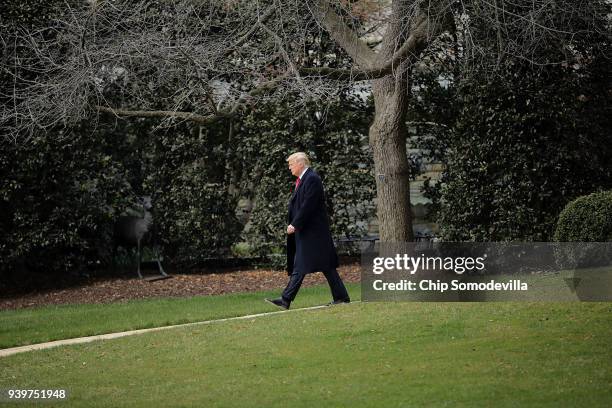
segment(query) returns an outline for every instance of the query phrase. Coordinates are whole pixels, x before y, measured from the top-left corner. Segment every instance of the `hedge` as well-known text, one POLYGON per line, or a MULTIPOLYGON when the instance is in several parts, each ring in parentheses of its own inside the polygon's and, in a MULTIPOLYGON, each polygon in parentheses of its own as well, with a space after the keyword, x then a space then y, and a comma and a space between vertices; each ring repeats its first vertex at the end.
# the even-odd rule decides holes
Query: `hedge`
POLYGON ((605 242, 612 241, 612 191, 605 191, 582 196, 570 202, 562 211, 559 217, 554 235, 554 240, 560 242, 605 242))

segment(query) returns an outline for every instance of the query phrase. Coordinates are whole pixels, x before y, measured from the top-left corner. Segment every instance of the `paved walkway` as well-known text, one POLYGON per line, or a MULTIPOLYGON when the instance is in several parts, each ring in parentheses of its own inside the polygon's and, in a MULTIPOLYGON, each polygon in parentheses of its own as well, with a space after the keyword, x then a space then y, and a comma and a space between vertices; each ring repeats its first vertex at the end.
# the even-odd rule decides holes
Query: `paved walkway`
MULTIPOLYGON (((176 328, 208 324, 228 321, 248 319, 277 314, 319 309, 329 307, 325 305, 317 306, 271 312, 267 312, 241 316, 196 322, 174 325, 143 329, 112 333, 83 337, 61 340, 16 347, 4 349, 0 349, 0 357, 3 357, 24 352, 47 349, 59 346, 86 343, 101 340, 106 340, 152 332, 176 328)), ((351 303, 358 303, 358 301, 351 303)))

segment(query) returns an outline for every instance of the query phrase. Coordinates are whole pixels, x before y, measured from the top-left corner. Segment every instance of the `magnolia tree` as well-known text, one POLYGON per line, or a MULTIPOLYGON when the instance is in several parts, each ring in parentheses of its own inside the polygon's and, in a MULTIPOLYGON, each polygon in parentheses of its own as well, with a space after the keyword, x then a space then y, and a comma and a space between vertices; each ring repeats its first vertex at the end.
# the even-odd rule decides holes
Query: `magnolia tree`
POLYGON ((410 1, 340 0, 247 0, 133 1, 92 0, 84 2, 67 2, 54 24, 41 31, 21 29, 3 32, 3 73, 9 73, 12 83, 3 85, 0 125, 8 140, 27 142, 28 136, 41 131, 58 135, 57 128, 68 128, 86 118, 94 122, 105 114, 121 118, 158 117, 162 126, 187 120, 203 126, 235 117, 246 109, 271 100, 280 100, 296 110, 306 101, 319 100, 322 105, 342 91, 365 84, 375 101, 375 115, 368 134, 375 164, 378 216, 382 241, 410 241, 413 237, 410 206, 406 116, 411 94, 410 78, 414 70, 449 58, 457 63, 457 76, 475 64, 490 63, 491 73, 506 58, 518 58, 536 64, 579 63, 586 55, 575 42, 609 29, 609 1, 519 0, 414 0, 410 1), (332 41, 334 52, 318 53, 323 43, 332 41), (552 43, 559 51, 555 56, 538 50, 550 47, 552 43))

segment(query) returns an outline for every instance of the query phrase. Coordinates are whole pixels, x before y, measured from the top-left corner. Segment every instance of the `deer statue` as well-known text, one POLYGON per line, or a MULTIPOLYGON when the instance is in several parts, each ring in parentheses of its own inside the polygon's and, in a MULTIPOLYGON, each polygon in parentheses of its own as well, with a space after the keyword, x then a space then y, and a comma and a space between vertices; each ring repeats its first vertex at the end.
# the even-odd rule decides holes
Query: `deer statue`
POLYGON ((120 246, 126 249, 136 247, 137 273, 139 278, 143 278, 141 273, 142 253, 143 244, 150 242, 152 243, 156 254, 156 262, 162 277, 168 277, 161 264, 159 258, 159 252, 153 241, 155 238, 153 233, 154 229, 152 209, 152 201, 150 196, 141 197, 143 215, 141 217, 132 215, 120 216, 115 223, 114 228, 113 259, 114 261, 118 246, 120 246))

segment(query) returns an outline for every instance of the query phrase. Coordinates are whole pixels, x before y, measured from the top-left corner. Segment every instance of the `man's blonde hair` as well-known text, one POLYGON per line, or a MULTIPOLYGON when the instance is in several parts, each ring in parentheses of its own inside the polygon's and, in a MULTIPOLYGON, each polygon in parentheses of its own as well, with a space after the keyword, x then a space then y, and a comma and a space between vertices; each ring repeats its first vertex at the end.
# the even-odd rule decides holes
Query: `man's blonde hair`
POLYGON ((306 166, 310 166, 310 161, 306 153, 302 152, 296 152, 287 157, 286 161, 288 162, 295 161, 302 161, 306 166))

